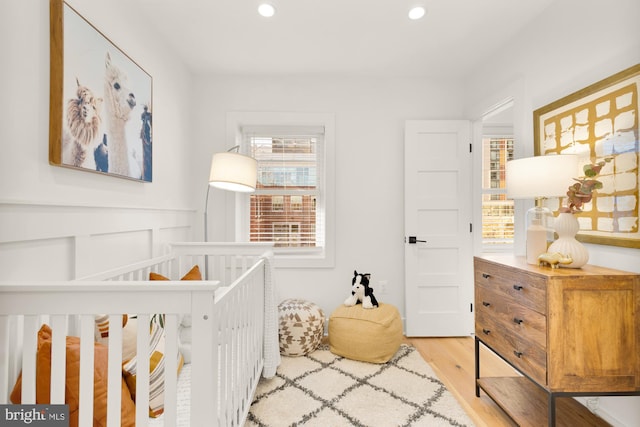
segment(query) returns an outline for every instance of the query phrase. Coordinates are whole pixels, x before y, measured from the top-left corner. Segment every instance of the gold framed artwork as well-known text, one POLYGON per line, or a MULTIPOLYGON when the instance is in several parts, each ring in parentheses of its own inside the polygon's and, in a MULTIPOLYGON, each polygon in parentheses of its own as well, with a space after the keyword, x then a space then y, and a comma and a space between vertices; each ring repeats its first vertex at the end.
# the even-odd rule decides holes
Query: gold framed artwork
MULTIPOLYGON (((640 248, 639 210, 640 200, 640 177, 639 173, 640 155, 640 130, 639 126, 640 106, 639 96, 640 82, 640 64, 637 64, 534 111, 534 155, 578 154, 581 169, 576 172, 576 178, 583 176, 583 166, 607 160, 596 179, 602 183, 602 187, 594 191, 592 200, 584 205, 582 212, 576 214, 580 224, 580 230, 575 238, 583 242, 634 248, 640 248)), ((567 183, 567 188, 574 183, 567 183)))
POLYGON ((50 113, 49 164, 144 182, 152 182, 152 77, 63 0, 50 0, 50 113))

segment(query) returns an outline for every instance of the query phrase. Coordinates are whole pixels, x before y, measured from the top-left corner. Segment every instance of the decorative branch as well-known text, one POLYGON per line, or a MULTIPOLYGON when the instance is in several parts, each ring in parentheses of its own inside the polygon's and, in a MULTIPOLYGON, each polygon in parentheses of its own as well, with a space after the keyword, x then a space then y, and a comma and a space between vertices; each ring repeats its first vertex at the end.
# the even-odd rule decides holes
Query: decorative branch
POLYGON ((594 191, 603 188, 602 182, 596 179, 604 165, 612 160, 612 157, 607 157, 596 163, 588 164, 583 167, 584 176, 579 178, 574 178, 575 183, 568 187, 567 196, 567 207, 561 207, 559 212, 575 213, 582 212, 582 206, 592 200, 594 191))

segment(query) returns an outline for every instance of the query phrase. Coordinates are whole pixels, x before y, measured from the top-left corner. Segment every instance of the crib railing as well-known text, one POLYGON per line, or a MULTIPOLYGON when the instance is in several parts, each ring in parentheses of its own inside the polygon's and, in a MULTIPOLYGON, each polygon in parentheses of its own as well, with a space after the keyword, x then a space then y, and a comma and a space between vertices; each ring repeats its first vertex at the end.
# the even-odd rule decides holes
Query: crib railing
POLYGON ((264 306, 265 290, 264 286, 265 264, 261 259, 250 268, 231 285, 220 289, 216 294, 214 307, 210 313, 193 318, 193 366, 206 366, 202 372, 212 370, 203 376, 215 377, 218 381, 204 381, 192 382, 192 420, 206 420, 199 425, 243 426, 264 364, 264 350, 263 343, 265 310, 264 306), (215 396, 212 402, 208 397, 215 396))
MULTIPOLYGON (((108 313, 110 325, 122 324, 122 313, 136 313, 138 320, 138 337, 148 337, 150 317, 163 312, 166 336, 165 359, 165 389, 164 426, 176 426, 176 375, 178 359, 177 334, 180 316, 192 316, 193 337, 192 348, 191 425, 242 426, 263 366, 266 262, 261 257, 271 245, 237 244, 172 244, 172 254, 69 282, 36 282, 0 283, 0 403, 9 403, 9 394, 18 375, 22 371, 22 403, 36 403, 35 371, 38 328, 45 322, 52 327, 51 404, 65 403, 65 336, 73 333, 80 337, 80 391, 79 426, 93 425, 93 365, 95 314, 108 313), (223 278, 215 281, 177 281, 194 264, 210 266, 209 276, 223 278), (151 271, 168 276, 170 281, 146 281, 151 271)), ((107 420, 109 426, 120 426, 122 366, 122 334, 120 328, 109 328, 107 420)), ((136 426, 145 426, 148 422, 148 404, 140 403, 149 401, 149 361, 147 357, 138 357, 136 392, 136 426)), ((137 355, 149 354, 149 339, 137 339, 137 355)))
MULTIPOLYGON (((122 281, 106 283, 99 282, 49 283, 27 283, 0 286, 0 322, 4 323, 4 333, 0 334, 0 347, 13 350, 5 356, 12 371, 2 376, 2 402, 8 402, 7 394, 15 382, 18 372, 22 370, 22 403, 36 404, 36 357, 37 333, 44 322, 52 328, 51 387, 51 403, 65 403, 65 339, 71 326, 79 323, 80 355, 79 426, 93 425, 94 335, 95 313, 112 313, 109 318, 110 325, 122 325, 122 313, 136 313, 138 318, 137 343, 137 355, 149 355, 149 320, 154 314, 161 313, 165 315, 165 403, 166 420, 171 419, 174 409, 177 365, 177 341, 178 317, 183 314, 198 316, 214 311, 215 291, 220 286, 220 282, 158 282, 122 281)), ((122 329, 111 327, 109 331, 107 419, 110 426, 120 426, 120 418, 122 370, 122 329)), ((137 402, 148 402, 149 390, 149 357, 138 357, 137 402)), ((138 425, 144 425, 148 415, 148 404, 138 404, 136 408, 138 425)))
POLYGON ((225 285, 232 283, 260 259, 272 250, 274 244, 268 243, 244 243, 240 242, 224 243, 187 242, 171 244, 171 250, 177 264, 172 267, 181 271, 187 271, 192 265, 197 264, 204 267, 202 271, 205 279, 219 280, 225 285))

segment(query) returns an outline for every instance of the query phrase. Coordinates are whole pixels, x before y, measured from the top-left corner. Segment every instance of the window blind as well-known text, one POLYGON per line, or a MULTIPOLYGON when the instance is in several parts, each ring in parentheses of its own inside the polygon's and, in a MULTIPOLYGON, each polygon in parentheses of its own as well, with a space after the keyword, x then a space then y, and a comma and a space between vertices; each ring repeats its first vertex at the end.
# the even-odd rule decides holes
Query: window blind
POLYGON ((252 126, 242 129, 244 143, 248 152, 258 161, 258 179, 256 191, 250 197, 250 226, 249 235, 250 241, 265 241, 274 242, 277 248, 323 248, 325 243, 324 187, 324 152, 323 141, 324 129, 320 127, 297 126, 263 127, 252 126))

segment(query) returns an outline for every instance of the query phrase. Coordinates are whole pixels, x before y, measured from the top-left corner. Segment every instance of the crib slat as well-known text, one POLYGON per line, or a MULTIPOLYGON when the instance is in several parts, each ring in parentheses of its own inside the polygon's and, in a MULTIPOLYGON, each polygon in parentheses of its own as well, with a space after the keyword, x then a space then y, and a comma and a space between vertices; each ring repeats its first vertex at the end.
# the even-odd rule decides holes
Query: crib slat
POLYGON ((214 259, 217 259, 217 269, 215 272, 213 277, 215 277, 222 281, 224 286, 228 286, 231 282, 226 274, 226 255, 216 255, 214 259))
POLYGON ((232 301, 234 293, 228 293, 229 297, 221 303, 217 304, 216 308, 218 320, 218 328, 220 336, 220 354, 218 362, 219 367, 218 369, 219 375, 218 384, 219 400, 220 404, 219 411, 219 421, 221 426, 232 425, 229 419, 229 412, 233 405, 231 393, 232 381, 230 375, 233 370, 232 364, 233 360, 232 353, 232 345, 231 341, 234 331, 232 319, 234 311, 230 309, 230 301, 232 301))
POLYGON ((15 383, 22 369, 22 358, 23 344, 22 339, 24 331, 24 316, 10 316, 9 319, 9 349, 16 349, 9 356, 9 370, 12 382, 15 383))
POLYGON ((216 392, 216 387, 218 375, 214 364, 214 356, 217 352, 217 332, 219 327, 214 317, 214 300, 209 293, 192 292, 192 370, 191 407, 191 422, 196 423, 205 420, 217 420, 215 406, 218 401, 218 396, 216 392))
MULTIPOLYGON (((136 402, 149 402, 149 357, 136 357, 136 371, 137 375, 136 386, 136 402)), ((149 355, 149 332, 150 316, 146 314, 139 314, 137 320, 137 355, 149 355)), ((149 405, 139 404, 136 407, 136 426, 147 426, 149 415, 149 405)))
POLYGON ((22 374, 22 395, 21 399, 22 404, 36 404, 36 360, 37 338, 38 316, 32 315, 24 316, 23 347, 22 374))
POLYGON ((177 397, 177 377, 178 359, 177 361, 178 348, 177 344, 178 338, 177 334, 178 322, 177 315, 168 313, 165 317, 165 376, 164 383, 165 387, 164 394, 164 427, 175 427, 177 411, 176 403, 177 397))
POLYGON ((51 366, 51 404, 64 404, 65 400, 66 357, 66 341, 67 319, 65 315, 51 315, 52 343, 51 366))
POLYGON ((95 318, 91 315, 82 315, 80 318, 80 365, 79 404, 79 426, 93 426, 94 377, 94 328, 95 318))
MULTIPOLYGON (((11 382, 10 375, 10 352, 0 351, 0 403, 9 403, 9 389, 11 382)), ((9 326, 10 319, 9 316, 0 315, 0 348, 9 349, 14 347, 10 347, 11 343, 10 339, 9 326)))
POLYGON ((172 277, 173 272, 179 270, 180 264, 180 258, 177 257, 172 259, 168 266, 169 271, 169 275, 165 274, 166 277, 172 277))
POLYGON ((246 257, 243 257, 241 258, 242 262, 242 272, 243 274, 246 270, 247 271, 251 264, 249 264, 250 258, 246 257))
MULTIPOLYGON (((121 423, 122 371, 122 328, 118 327, 109 327, 109 334, 108 359, 108 381, 107 404, 107 427, 119 427, 121 423)), ((122 325, 122 315, 109 315, 109 325, 122 325)))
POLYGON ((231 264, 230 268, 230 272, 231 276, 230 277, 230 281, 231 283, 235 281, 236 280, 238 276, 237 263, 237 259, 238 259, 235 255, 231 255, 230 258, 230 264, 231 264))

